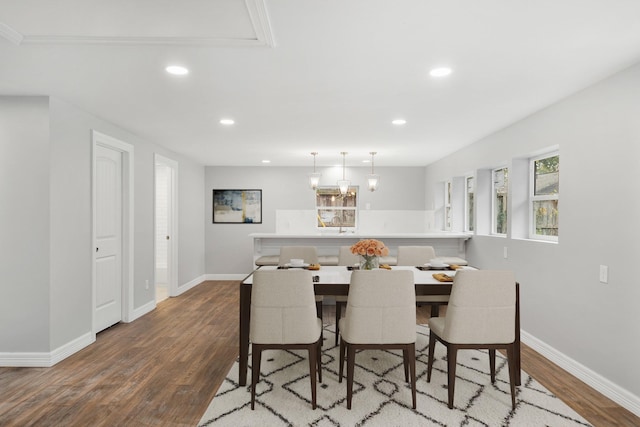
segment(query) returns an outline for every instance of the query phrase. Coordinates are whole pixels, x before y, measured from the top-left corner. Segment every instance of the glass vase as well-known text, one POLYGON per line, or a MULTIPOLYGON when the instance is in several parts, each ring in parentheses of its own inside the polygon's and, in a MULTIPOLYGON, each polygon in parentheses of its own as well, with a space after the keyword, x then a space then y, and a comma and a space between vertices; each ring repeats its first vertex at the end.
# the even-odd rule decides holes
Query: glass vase
POLYGON ((360 258, 360 269, 363 270, 370 270, 379 268, 379 257, 377 256, 373 256, 361 255, 360 258))

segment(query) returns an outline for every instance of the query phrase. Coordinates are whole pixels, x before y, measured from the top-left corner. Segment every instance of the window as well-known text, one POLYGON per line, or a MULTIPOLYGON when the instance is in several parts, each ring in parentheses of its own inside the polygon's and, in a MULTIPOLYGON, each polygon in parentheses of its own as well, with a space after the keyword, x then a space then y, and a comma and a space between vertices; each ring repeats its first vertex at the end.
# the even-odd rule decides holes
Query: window
POLYGON ((503 235, 507 233, 507 214, 508 178, 508 168, 495 169, 492 172, 492 230, 493 234, 498 234, 503 235))
POLYGON ((531 175, 530 184, 530 237, 533 238, 547 240, 557 240, 558 236, 558 213, 559 191, 559 155, 555 153, 532 159, 530 163, 531 175))
POLYGON ((317 228, 349 228, 356 229, 357 207, 357 199, 358 187, 349 187, 348 191, 346 195, 341 195, 338 187, 317 187, 316 193, 317 228))
POLYGON ((465 180, 465 231, 474 231, 474 204, 475 182, 473 176, 468 176, 465 180))
POLYGON ((451 202, 452 184, 451 180, 445 183, 444 206, 444 211, 445 215, 444 222, 444 229, 449 231, 451 230, 452 218, 451 202))

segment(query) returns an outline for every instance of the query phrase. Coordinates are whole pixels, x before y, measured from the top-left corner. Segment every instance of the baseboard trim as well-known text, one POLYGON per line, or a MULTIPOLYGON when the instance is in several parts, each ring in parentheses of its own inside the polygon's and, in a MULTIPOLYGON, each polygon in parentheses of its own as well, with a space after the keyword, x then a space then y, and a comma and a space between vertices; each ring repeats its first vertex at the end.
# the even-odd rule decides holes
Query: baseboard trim
POLYGON ((206 280, 205 275, 202 275, 178 287, 176 295, 171 295, 173 296, 177 296, 191 289, 206 280))
POLYGON ((522 342, 543 356, 596 390, 636 415, 640 417, 640 398, 583 365, 540 340, 527 332, 521 331, 521 338, 522 342))
POLYGON ((0 353, 0 366, 7 367, 50 367, 56 364, 91 344, 95 341, 95 334, 89 332, 59 347, 51 352, 40 352, 0 353))
POLYGON ((216 281, 217 280, 242 280, 246 278, 248 274, 244 274, 240 273, 242 274, 207 274, 206 276, 206 280, 216 281))
POLYGON ((127 323, 132 322, 148 313, 152 311, 156 308, 156 305, 155 301, 150 301, 142 306, 134 309, 127 323))

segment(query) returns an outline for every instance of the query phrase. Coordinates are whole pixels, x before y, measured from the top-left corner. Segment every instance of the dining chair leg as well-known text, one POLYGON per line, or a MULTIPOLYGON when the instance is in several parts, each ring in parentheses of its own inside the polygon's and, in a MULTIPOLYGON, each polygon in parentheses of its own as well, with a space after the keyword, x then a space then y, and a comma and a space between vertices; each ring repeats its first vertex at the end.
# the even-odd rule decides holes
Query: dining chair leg
POLYGON ((430 332, 429 339, 428 355, 427 378, 427 382, 430 382, 433 363, 434 355, 434 350, 436 342, 435 334, 432 332, 430 332))
POLYGON ((351 409, 352 398, 353 386, 354 370, 355 362, 355 350, 353 344, 347 344, 347 409, 351 409))
MULTIPOLYGON (((316 308, 317 316, 319 319, 323 319, 323 301, 316 301, 316 308)), ((321 344, 323 341, 323 336, 324 328, 321 328, 321 344)))
POLYGON ((515 360, 517 350, 516 349, 516 344, 512 344, 507 346, 507 358, 509 369, 509 375, 510 387, 512 402, 512 409, 515 409, 516 404, 515 401, 515 387, 517 378, 516 371, 516 365, 515 360))
POLYGON ((489 349, 489 353, 488 351, 489 356, 490 372, 491 383, 494 384, 495 382, 495 372, 496 374, 495 365, 496 367, 495 362, 496 350, 494 349, 489 349))
POLYGON ((335 345, 337 346, 339 342, 339 321, 341 317, 342 307, 345 303, 336 301, 336 305, 335 307, 336 311, 335 318, 335 345))
POLYGON ((259 379, 262 349, 260 345, 252 344, 252 368, 251 391, 251 409, 254 410, 255 408, 255 393, 257 384, 259 379))
POLYGON ((448 377, 448 408, 453 409, 454 396, 455 382, 456 366, 457 352, 457 347, 448 343, 447 347, 448 377))
POLYGON ((322 356, 321 345, 320 341, 318 341, 315 346, 315 350, 317 355, 316 361, 317 360, 318 381, 322 384, 322 356))
POLYGON ((415 347, 415 343, 411 343, 408 349, 410 374, 411 378, 412 397, 413 409, 416 409, 416 366, 415 347))
POLYGON ((343 339, 340 340, 339 363, 339 383, 343 382, 342 381, 343 375, 343 370, 345 358, 345 343, 343 339))
POLYGON ((409 352, 408 348, 403 348, 403 361, 405 378, 405 382, 409 383, 409 364, 410 362, 409 357, 409 352))
POLYGON ((316 379, 317 371, 316 373, 317 365, 317 349, 318 342, 308 345, 308 354, 310 374, 311 395, 312 405, 312 409, 316 410, 316 386, 317 384, 316 379))

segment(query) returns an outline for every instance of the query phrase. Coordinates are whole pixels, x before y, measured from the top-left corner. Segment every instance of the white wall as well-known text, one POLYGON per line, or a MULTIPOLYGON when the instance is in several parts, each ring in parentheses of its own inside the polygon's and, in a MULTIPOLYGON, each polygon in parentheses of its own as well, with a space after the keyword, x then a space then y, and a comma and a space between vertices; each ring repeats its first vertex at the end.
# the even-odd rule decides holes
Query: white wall
POLYGON ((178 203, 178 227, 179 231, 178 254, 178 285, 183 288, 187 284, 196 282, 205 276, 205 225, 206 221, 204 191, 205 193, 205 167, 189 161, 178 156, 173 155, 169 152, 163 152, 157 151, 166 157, 170 157, 179 162, 178 181, 179 198, 178 203))
POLYGON ((156 152, 179 162, 180 196, 178 205, 180 248, 190 256, 179 256, 178 279, 187 282, 204 277, 204 212, 203 203, 204 167, 167 151, 116 126, 55 98, 0 97, 0 140, 2 168, 1 190, 2 204, 1 272, 3 296, 0 300, 0 359, 9 353, 50 352, 68 344, 91 331, 91 129, 95 130, 134 145, 135 156, 134 173, 135 194, 134 205, 134 310, 154 305, 154 287, 145 288, 145 279, 153 284, 154 264, 154 217, 153 208, 154 156, 156 152))
MULTIPOLYGON (((311 168, 261 166, 263 167, 206 167, 205 178, 206 270, 208 274, 246 274, 253 269, 253 239, 248 236, 252 233, 271 233, 276 231, 276 210, 304 210, 315 209, 315 192, 309 188, 307 176, 311 168), (263 207, 263 224, 212 224, 212 189, 262 189, 263 207)), ((360 186, 359 205, 363 209, 368 205, 371 210, 425 210, 424 188, 424 168, 394 168, 376 167, 376 173, 381 176, 380 185, 376 192, 368 192, 366 185, 366 175, 370 173, 370 168, 358 168, 346 167, 346 177, 355 185, 360 186)), ((330 168, 317 168, 323 174, 319 185, 335 185, 336 180, 342 177, 342 169, 330 168)))
POLYGON ((49 351, 49 197, 49 124, 48 101, 46 97, 17 98, 13 97, 0 97, 0 316, 0 351, 19 351, 28 352, 49 351))
POLYGON ((634 266, 640 251, 640 234, 637 230, 640 207, 638 184, 640 177, 640 66, 635 66, 486 138, 428 167, 426 173, 427 199, 434 198, 434 183, 475 170, 513 163, 514 159, 557 144, 560 148, 560 183, 559 240, 557 244, 488 236, 474 236, 467 246, 467 257, 471 263, 482 268, 513 269, 521 285, 522 329, 533 338, 540 340, 559 360, 563 358, 583 373, 612 388, 620 401, 628 399, 636 413, 640 413, 640 371, 636 366, 640 351, 640 285, 634 266), (600 264, 609 266, 609 284, 599 283, 600 264), (503 247, 508 247, 508 259, 503 258, 503 247))

